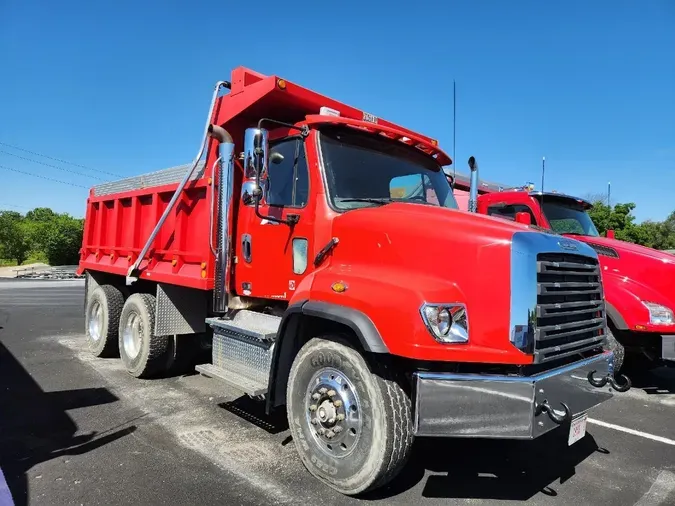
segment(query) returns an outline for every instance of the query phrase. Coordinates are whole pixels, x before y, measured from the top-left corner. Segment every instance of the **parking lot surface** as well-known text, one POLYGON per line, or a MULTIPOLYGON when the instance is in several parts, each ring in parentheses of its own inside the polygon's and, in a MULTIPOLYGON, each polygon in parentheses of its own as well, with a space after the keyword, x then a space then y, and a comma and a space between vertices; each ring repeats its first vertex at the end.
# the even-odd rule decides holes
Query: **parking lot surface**
MULTIPOLYGON (((551 434, 531 442, 471 440, 418 440, 408 468, 390 487, 359 500, 340 496, 311 477, 297 458, 283 415, 264 417, 262 406, 219 382, 193 374, 143 381, 128 376, 117 359, 96 359, 86 353, 83 335, 83 281, 0 281, 0 468, 16 505, 110 505, 311 504, 342 505, 364 503, 433 505, 476 504, 675 505, 675 369, 661 369, 633 377, 634 388, 591 411, 586 438, 568 448, 566 434, 551 434)), ((0 478, 0 503, 4 506, 2 482, 0 478)))

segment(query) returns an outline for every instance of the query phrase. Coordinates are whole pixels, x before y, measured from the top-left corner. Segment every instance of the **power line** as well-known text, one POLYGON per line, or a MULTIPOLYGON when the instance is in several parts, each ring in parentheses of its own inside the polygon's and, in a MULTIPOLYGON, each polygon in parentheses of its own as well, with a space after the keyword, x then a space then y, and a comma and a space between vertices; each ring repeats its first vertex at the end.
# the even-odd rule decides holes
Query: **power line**
POLYGON ((23 148, 7 143, 0 141, 0 145, 6 146, 14 149, 28 153, 33 155, 43 157, 55 161, 82 168, 89 170, 92 170, 118 178, 123 177, 118 174, 113 173, 98 169, 93 168, 65 160, 53 157, 23 148))
POLYGON ((3 169, 30 176, 38 178, 71 186, 81 188, 88 189, 88 187, 65 181, 63 181, 48 177, 23 171, 15 168, 9 167, 0 164, 0 169, 3 169))
POLYGON ((42 165, 48 167, 54 168, 58 170, 81 176, 95 179, 103 182, 103 179, 97 176, 80 172, 50 164, 12 153, 4 150, 0 150, 0 154, 1 153, 34 163, 42 165))
POLYGON ((0 211, 3 207, 5 208, 10 207, 8 208, 25 209, 32 209, 32 208, 25 206, 18 205, 12 204, 0 203, 0 211))

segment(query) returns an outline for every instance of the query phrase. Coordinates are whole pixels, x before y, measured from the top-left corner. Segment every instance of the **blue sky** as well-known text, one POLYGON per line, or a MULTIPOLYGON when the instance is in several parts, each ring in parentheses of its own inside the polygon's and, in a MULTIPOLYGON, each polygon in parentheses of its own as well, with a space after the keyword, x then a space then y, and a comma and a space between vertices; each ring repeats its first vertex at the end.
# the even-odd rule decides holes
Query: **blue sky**
MULTIPOLYGON (((470 154, 478 158, 482 178, 513 184, 540 181, 541 156, 547 156, 546 188, 580 195, 605 192, 608 180, 612 182, 612 201, 635 201, 637 219, 663 219, 675 206, 675 3, 669 0, 631 1, 483 1, 401 2, 393 0, 322 2, 223 2, 156 0, 107 2, 0 0, 0 142, 123 176, 136 174, 191 161, 196 152, 213 84, 240 64, 266 74, 275 74, 438 139, 443 147, 452 154, 452 79, 457 80, 457 169, 464 171, 470 154)), ((23 175, 0 168, 0 208, 26 209, 41 205, 82 217, 88 190, 23 175)), ((0 152, 0 165, 88 187, 97 180, 56 169, 0 152)), ((110 176, 79 167, 64 165, 0 144, 0 150, 103 178, 110 176)))

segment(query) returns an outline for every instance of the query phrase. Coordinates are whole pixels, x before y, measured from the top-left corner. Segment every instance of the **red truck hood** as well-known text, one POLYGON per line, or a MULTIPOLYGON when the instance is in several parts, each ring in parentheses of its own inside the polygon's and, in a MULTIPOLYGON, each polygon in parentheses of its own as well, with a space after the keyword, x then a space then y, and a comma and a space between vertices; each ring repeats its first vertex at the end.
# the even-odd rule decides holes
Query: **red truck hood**
POLYGON ((491 243, 497 240, 510 239, 515 232, 532 230, 527 226, 475 213, 471 213, 435 206, 405 203, 393 203, 384 206, 362 209, 342 214, 335 219, 334 226, 339 229, 352 227, 369 229, 372 225, 375 230, 386 230, 389 235, 413 238, 424 237, 424 248, 429 251, 430 240, 437 244, 445 242, 444 237, 450 237, 453 242, 461 238, 463 241, 491 243))
POLYGON ((601 237, 594 237, 574 235, 567 236, 586 243, 592 246, 597 245, 601 248, 595 248, 598 252, 599 260, 604 272, 623 277, 647 287, 663 296, 672 306, 675 302, 675 255, 620 240, 601 237), (611 248, 617 252, 620 258, 614 258, 602 253, 602 248, 611 248))

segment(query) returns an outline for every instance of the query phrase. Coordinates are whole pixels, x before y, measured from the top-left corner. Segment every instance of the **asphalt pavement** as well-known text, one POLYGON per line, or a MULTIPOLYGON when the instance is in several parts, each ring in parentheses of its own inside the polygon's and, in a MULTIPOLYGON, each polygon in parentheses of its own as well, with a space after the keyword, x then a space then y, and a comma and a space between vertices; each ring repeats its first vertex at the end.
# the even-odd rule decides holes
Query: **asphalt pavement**
POLYGON ((341 496, 309 476, 296 455, 283 414, 266 418, 261 405, 216 381, 191 373, 154 380, 136 380, 124 372, 118 359, 95 359, 86 352, 83 331, 83 281, 0 281, 0 506, 3 498, 3 474, 15 505, 103 505, 318 504, 335 505, 376 503, 398 505, 503 504, 675 505, 675 370, 660 369, 634 378, 636 387, 591 411, 586 437, 568 448, 567 435, 553 433, 532 442, 418 439, 411 461, 402 475, 388 488, 359 500, 341 496))

